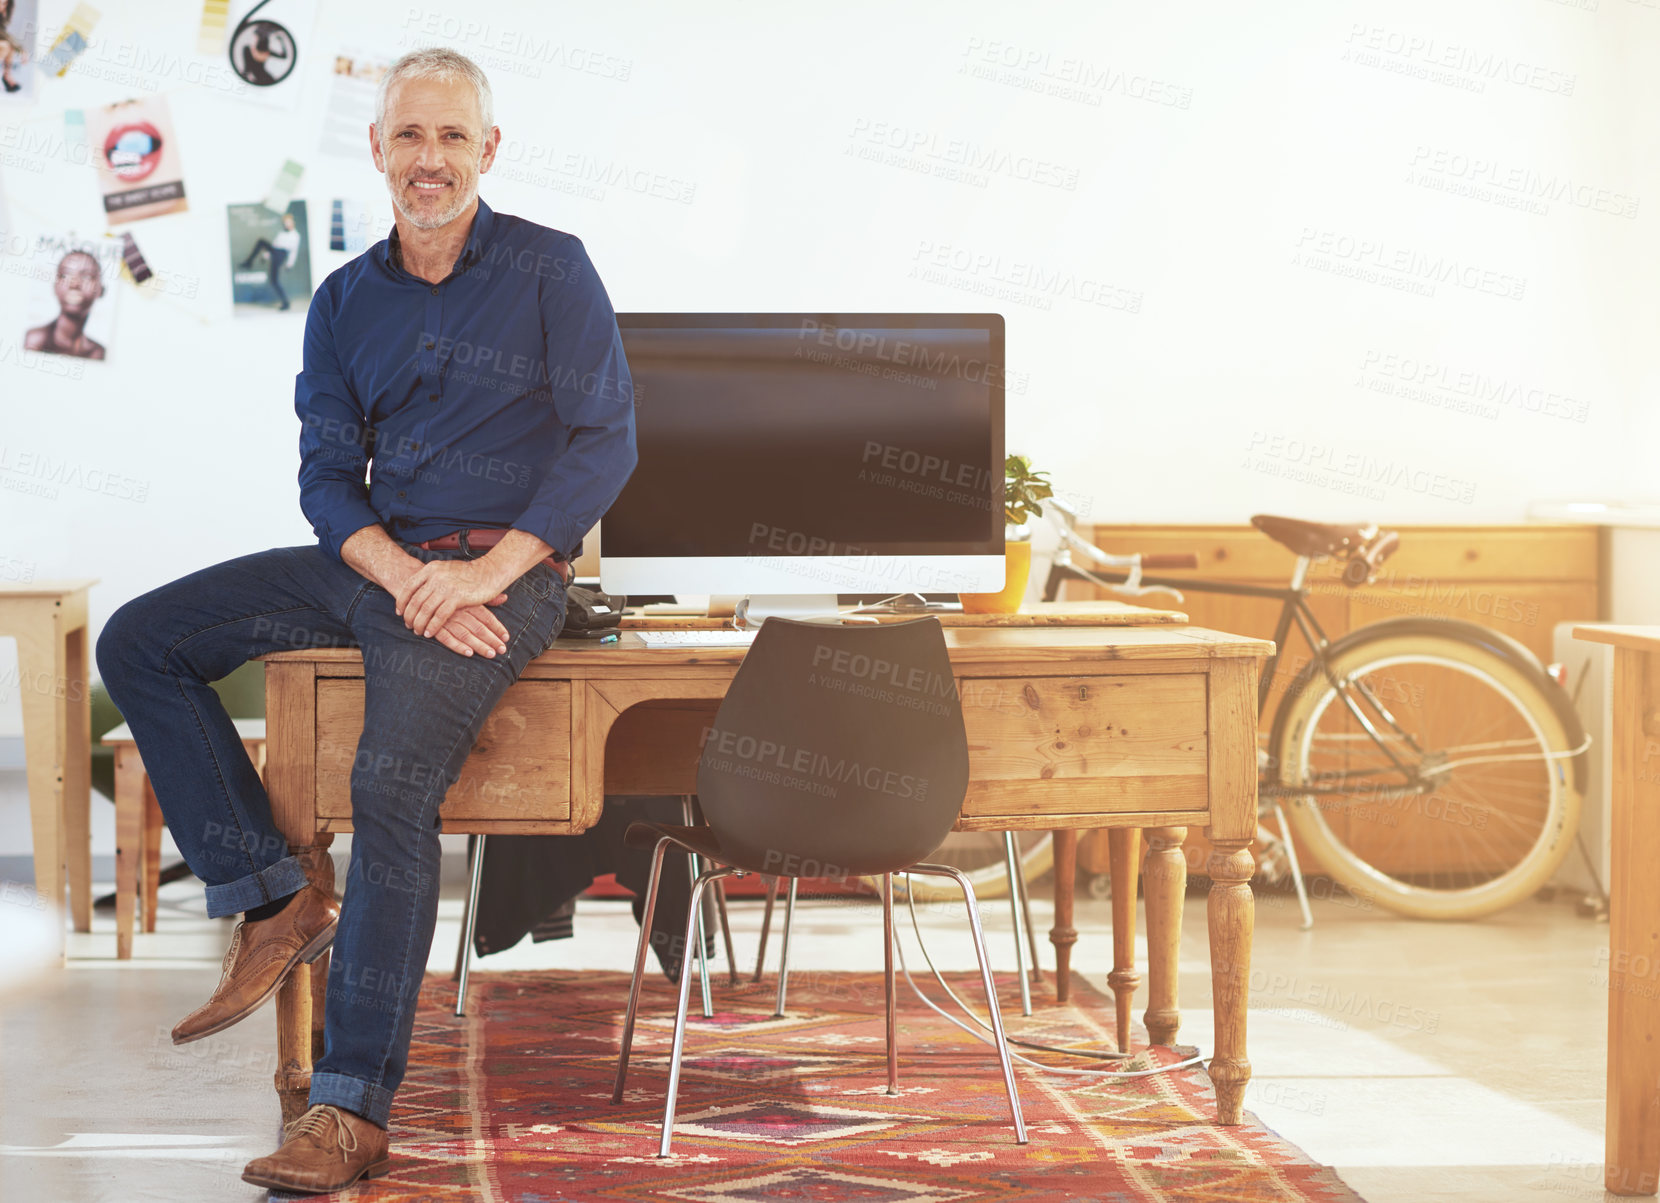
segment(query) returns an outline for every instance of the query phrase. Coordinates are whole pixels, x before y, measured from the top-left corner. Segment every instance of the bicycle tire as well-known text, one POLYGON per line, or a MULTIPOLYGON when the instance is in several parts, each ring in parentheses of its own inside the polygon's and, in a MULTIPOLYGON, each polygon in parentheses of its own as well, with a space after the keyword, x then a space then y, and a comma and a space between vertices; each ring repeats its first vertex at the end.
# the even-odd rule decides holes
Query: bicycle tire
MULTIPOLYGON (((1450 921, 1484 917, 1530 896, 1549 880, 1573 846, 1582 802, 1574 765, 1568 761, 1573 735, 1536 672, 1448 625, 1449 630, 1382 630, 1370 638, 1361 632, 1328 650, 1326 664, 1339 682, 1373 681, 1398 697, 1396 718, 1405 716, 1428 755, 1415 762, 1419 767, 1455 749, 1445 777, 1411 815, 1416 794, 1402 794, 1381 805, 1405 802, 1398 815, 1381 813, 1378 803, 1303 794, 1285 798, 1285 810, 1297 835, 1330 875, 1355 895, 1400 915, 1450 921), (1368 840, 1400 859, 1399 839, 1378 836, 1384 825, 1395 830, 1404 817, 1412 844, 1405 863, 1420 865, 1467 858, 1461 870, 1413 870, 1373 864, 1377 850, 1366 851, 1368 840), (1445 671, 1461 674, 1461 706, 1428 684, 1445 671), (1479 846, 1460 832, 1482 830, 1495 816, 1511 826, 1503 836, 1479 846), (1447 742, 1491 717, 1496 739, 1454 744, 1447 742), (1410 708, 1436 717, 1442 740, 1411 723, 1410 708), (1356 805, 1378 811, 1372 828, 1355 827, 1356 805), (1484 682, 1488 690, 1474 706, 1469 681, 1484 682)), ((1348 713, 1331 681, 1315 661, 1306 666, 1284 696, 1274 723, 1276 761, 1282 785, 1306 784, 1319 772, 1345 771, 1356 755, 1366 764, 1383 764, 1385 751, 1348 713)), ((1415 756, 1397 739, 1392 750, 1415 756)))

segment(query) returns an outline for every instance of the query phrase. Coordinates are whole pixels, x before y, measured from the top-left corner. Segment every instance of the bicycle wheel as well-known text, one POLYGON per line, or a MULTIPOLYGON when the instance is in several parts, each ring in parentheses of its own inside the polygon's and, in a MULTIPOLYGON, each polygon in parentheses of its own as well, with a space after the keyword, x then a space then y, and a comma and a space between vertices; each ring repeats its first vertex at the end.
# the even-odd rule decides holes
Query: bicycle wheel
POLYGON ((1540 683, 1503 656, 1453 633, 1381 633, 1342 649, 1328 661, 1331 677, 1314 670, 1299 677, 1282 703, 1277 753, 1284 785, 1313 784, 1322 792, 1285 798, 1290 823, 1322 868, 1353 893, 1399 913, 1421 918, 1458 919, 1485 916, 1529 896, 1547 881, 1572 847, 1582 802, 1574 781, 1568 734, 1540 683))
MULTIPOLYGON (((963 871, 973 884, 977 899, 1007 898, 1009 890, 1002 832, 980 831, 976 832, 952 832, 935 852, 925 859, 930 862, 951 865, 963 871)), ((1053 857, 1051 834, 1047 831, 1028 830, 1015 832, 1017 847, 1029 886, 1051 867, 1053 857)), ((916 876, 910 880, 917 901, 961 900, 961 890, 949 879, 916 876)), ((895 874, 895 898, 904 898, 905 878, 895 874)), ((880 879, 868 876, 862 880, 873 892, 880 893, 880 879)))

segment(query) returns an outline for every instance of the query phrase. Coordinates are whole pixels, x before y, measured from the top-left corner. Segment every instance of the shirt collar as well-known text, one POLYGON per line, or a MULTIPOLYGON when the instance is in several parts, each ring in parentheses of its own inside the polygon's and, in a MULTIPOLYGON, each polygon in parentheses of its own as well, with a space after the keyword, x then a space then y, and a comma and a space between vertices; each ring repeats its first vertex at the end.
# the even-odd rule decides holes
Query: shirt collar
MULTIPOLYGON (((494 228, 494 213, 482 198, 478 197, 476 212, 470 228, 468 237, 452 270, 458 272, 467 270, 481 259, 494 228)), ((407 273, 402 267, 398 233, 395 224, 379 257, 383 265, 407 273)))

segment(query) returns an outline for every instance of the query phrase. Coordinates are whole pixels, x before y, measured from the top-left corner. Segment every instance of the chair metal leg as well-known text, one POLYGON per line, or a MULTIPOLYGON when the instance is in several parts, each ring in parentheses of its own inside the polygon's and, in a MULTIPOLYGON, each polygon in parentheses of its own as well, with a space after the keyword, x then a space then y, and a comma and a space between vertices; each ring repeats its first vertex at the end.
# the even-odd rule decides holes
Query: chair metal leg
MULTIPOLYGON (((621 1042, 618 1070, 612 1100, 614 1104, 622 1101, 642 981, 650 942, 663 862, 670 840, 665 837, 658 840, 655 847, 648 882, 648 891, 641 923, 634 968, 621 1042)), ((689 957, 682 955, 680 974, 682 981, 686 981, 690 965, 689 957)))
POLYGON ((471 895, 470 882, 473 859, 476 854, 476 843, 470 842, 468 856, 469 889, 464 899, 464 906, 454 965, 452 972, 452 981, 459 981, 467 954, 466 928, 472 911, 473 900, 471 895))
MULTIPOLYGON (((684 962, 678 992, 676 1016, 662 1130, 658 1158, 669 1158, 683 1050, 683 1045, 689 999, 690 975, 686 970, 688 962, 684 962)), ((691 908, 687 922, 686 935, 689 940, 695 932, 703 894, 708 883, 731 874, 733 869, 723 867, 706 870, 693 882, 691 894, 691 908)))
MULTIPOLYGON (((710 1019, 713 1015, 712 1000, 709 978, 708 961, 701 910, 694 906, 690 914, 695 920, 696 956, 700 981, 703 1017, 710 1019)), ((695 824, 692 795, 682 795, 682 819, 687 827, 695 824)), ((691 881, 695 884, 700 874, 701 858, 694 853, 688 853, 688 870, 691 881)), ((688 950, 687 957, 692 955, 688 950)))
POLYGON ((933 864, 915 864, 907 872, 947 877, 957 882, 964 894, 972 933, 987 995, 995 1043, 1004 1077, 1018 1144, 1027 1143, 1027 1136, 1004 1031, 991 968, 972 884, 965 875, 953 867, 933 864))
POLYGON ((469 885, 458 960, 458 983, 454 1014, 458 1017, 465 1016, 465 1005, 477 910, 487 836, 479 833, 470 872, 469 885))
POLYGON ((717 880, 713 885, 720 928, 723 938, 729 975, 729 985, 734 986, 740 985, 740 981, 729 923, 726 892, 724 888, 724 880, 717 880))
POLYGON ((1019 868, 1014 832, 1004 831, 1004 841, 1006 868, 1008 880, 1017 974, 1019 984, 1023 1016, 1030 1017, 1032 1012, 1029 981, 1026 972, 1024 951, 1026 944, 1022 937, 1022 920, 1018 882, 1019 868))
POLYGON ((1314 921, 1295 845, 1292 839, 1287 820, 1282 808, 1276 799, 1272 807, 1286 851, 1289 866, 1301 913, 1301 930, 1308 930, 1312 928, 1314 921))
POLYGON ((751 982, 758 983, 763 975, 766 949, 772 916, 779 888, 779 879, 774 876, 768 878, 767 894, 759 943, 756 966, 751 982))
POLYGON ((1030 976, 1034 982, 1041 983, 1045 980, 1040 961, 1040 946, 1035 933, 1035 926, 1033 921, 1027 880, 1023 860, 1018 854, 1018 842, 1015 861, 1015 883, 1018 887, 1026 935, 1027 947, 1031 957, 1030 976))
POLYGON ((784 924, 781 942, 781 958, 775 1012, 775 1018, 784 1018, 785 1012, 789 967, 789 948, 797 891, 798 879, 791 878, 787 895, 784 924))
POLYGON ((887 1095, 897 1096, 897 1032, 896 1009, 897 1001, 894 956, 895 944, 892 873, 883 874, 884 980, 885 987, 888 1084, 887 1095))

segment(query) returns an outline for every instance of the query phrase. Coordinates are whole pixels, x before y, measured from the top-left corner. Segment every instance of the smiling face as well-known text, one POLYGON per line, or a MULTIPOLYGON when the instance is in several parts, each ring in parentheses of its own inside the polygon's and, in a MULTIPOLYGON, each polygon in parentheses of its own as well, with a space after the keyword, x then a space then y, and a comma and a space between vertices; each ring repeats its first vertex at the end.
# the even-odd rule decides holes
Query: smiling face
POLYGON ((103 295, 99 265, 92 255, 82 252, 72 252, 59 261, 54 287, 55 295, 64 315, 83 316, 88 313, 94 301, 103 295))
POLYGON ((465 214, 477 196, 478 177, 489 169, 500 139, 499 129, 484 130, 476 92, 465 78, 416 78, 400 79, 387 94, 384 125, 371 126, 372 151, 376 165, 384 174, 395 208, 404 219, 419 229, 438 229, 465 214))

